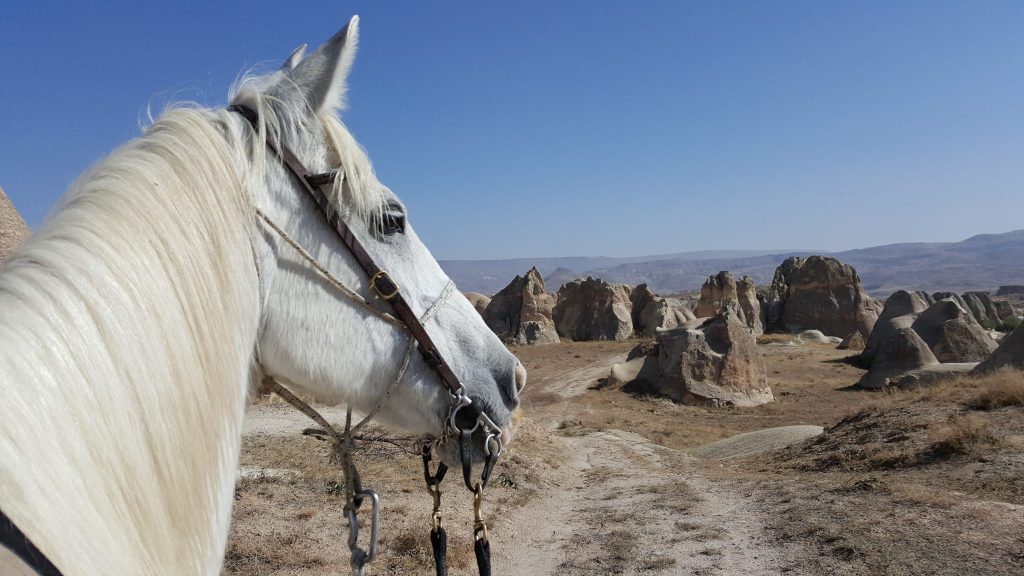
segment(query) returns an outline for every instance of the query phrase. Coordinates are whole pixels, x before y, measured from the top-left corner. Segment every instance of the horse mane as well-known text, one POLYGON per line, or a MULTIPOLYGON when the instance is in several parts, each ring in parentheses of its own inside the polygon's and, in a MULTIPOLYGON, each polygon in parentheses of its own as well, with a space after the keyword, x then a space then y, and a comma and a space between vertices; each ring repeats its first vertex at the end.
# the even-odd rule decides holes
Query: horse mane
POLYGON ((239 444, 260 312, 252 245, 256 219, 245 176, 252 163, 245 147, 247 125, 230 112, 179 107, 166 113, 139 138, 129 142, 82 176, 70 189, 55 214, 0 268, 0 373, 5 394, 0 404, 0 507, 52 561, 76 573, 100 574, 217 573, 221 566, 239 454, 239 444))

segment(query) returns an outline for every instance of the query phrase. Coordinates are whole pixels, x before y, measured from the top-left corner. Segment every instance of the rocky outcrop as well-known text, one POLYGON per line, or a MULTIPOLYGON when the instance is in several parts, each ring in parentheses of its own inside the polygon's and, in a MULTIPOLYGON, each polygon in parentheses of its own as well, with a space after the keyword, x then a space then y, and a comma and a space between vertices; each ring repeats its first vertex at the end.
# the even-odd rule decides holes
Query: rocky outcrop
POLYGON ((715 275, 709 276, 702 287, 698 304, 695 314, 698 318, 712 317, 725 310, 730 310, 757 336, 764 332, 762 321, 761 307, 754 282, 749 277, 745 276, 738 282, 734 280, 730 272, 722 271, 715 275))
POLYGON ((630 289, 624 285, 613 285, 598 279, 588 278, 584 280, 577 280, 564 284, 559 291, 557 304, 553 311, 553 319, 559 336, 577 341, 596 340, 624 340, 630 338, 634 332, 631 312, 630 289))
POLYGON ((733 312, 727 310, 713 318, 695 320, 676 328, 659 332, 656 345, 640 345, 629 353, 626 362, 614 365, 606 382, 611 385, 623 385, 624 389, 639 392, 660 394, 678 402, 718 406, 755 406, 774 400, 767 378, 763 359, 757 349, 755 337, 733 312))
POLYGON ((553 343, 559 342, 559 336, 556 330, 552 312, 556 299, 554 294, 546 292, 544 281, 536 268, 532 268, 523 276, 518 276, 505 288, 493 297, 484 310, 483 317, 488 326, 505 342, 526 345, 553 343))
POLYGON ((863 376, 858 383, 860 387, 868 389, 877 389, 889 386, 892 381, 912 371, 926 367, 938 365, 938 361, 927 344, 910 326, 898 328, 881 346, 870 369, 863 376))
POLYGON ((865 291, 855 269, 833 258, 821 256, 811 256, 806 258, 795 257, 787 258, 777 269, 766 299, 766 320, 769 330, 788 331, 803 329, 816 329, 830 336, 842 337, 855 331, 869 334, 878 318, 876 303, 865 291))
POLYGON ((875 356, 883 344, 894 334, 897 329, 911 326, 917 315, 927 309, 932 303, 931 295, 921 292, 910 292, 901 290, 894 293, 886 300, 885 305, 873 329, 870 333, 864 350, 858 359, 859 363, 865 366, 870 366, 875 356))
POLYGON ((995 324, 1000 324, 998 312, 989 294, 985 292, 967 292, 963 294, 963 299, 967 307, 977 321, 995 324))
POLYGON ((996 344, 970 312, 963 308, 956 298, 946 298, 936 302, 923 312, 919 313, 912 323, 911 327, 929 347, 939 362, 950 363, 979 362, 985 359, 995 348, 996 344))
POLYGON ((745 323, 729 310, 725 311, 697 327, 690 329, 682 327, 662 332, 658 339, 658 361, 662 392, 674 400, 700 404, 746 406, 755 406, 774 400, 767 378, 765 364, 757 348, 755 338, 745 323))
POLYGON ((484 312, 491 301, 491 298, 483 294, 472 292, 466 292, 464 295, 467 299, 481 316, 484 316, 484 312))
POLYGON ((1024 295, 1024 285, 1004 285, 997 288, 996 296, 1024 295))
POLYGON ((25 222, 9 199, 4 191, 0 187, 0 261, 5 260, 28 236, 30 232, 25 222))
POLYGON ((1003 322, 1017 315, 1013 307, 1008 301, 1002 300, 994 301, 999 321, 1003 322))
POLYGON ((996 350, 976 367, 975 371, 980 373, 989 372, 1006 367, 1015 368, 1019 370, 1024 370, 1024 325, 1020 325, 1001 341, 996 350))
POLYGON ((796 337, 798 342, 806 342, 838 345, 843 341, 840 338, 826 335, 818 330, 806 330, 799 333, 796 337))
POLYGON ((677 299, 659 297, 652 292, 646 284, 641 284, 632 290, 630 295, 631 309, 631 317, 636 335, 651 337, 655 336, 658 330, 674 328, 696 317, 685 303, 677 299))
POLYGON ((843 350, 863 350, 865 347, 865 340, 859 331, 855 331, 844 338, 836 348, 843 350))

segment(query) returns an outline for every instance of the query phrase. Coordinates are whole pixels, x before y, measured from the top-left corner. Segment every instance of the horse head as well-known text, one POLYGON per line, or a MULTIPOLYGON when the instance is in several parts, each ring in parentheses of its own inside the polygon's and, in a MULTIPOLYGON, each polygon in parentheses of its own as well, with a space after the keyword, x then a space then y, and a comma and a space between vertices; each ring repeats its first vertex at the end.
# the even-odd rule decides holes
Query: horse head
MULTIPOLYGON (((251 137, 251 190, 255 205, 265 221, 254 242, 261 293, 262 312, 258 345, 262 370, 299 393, 329 405, 343 403, 362 413, 375 413, 381 422, 427 438, 440 439, 452 412, 453 397, 401 323, 388 321, 390 306, 316 202, 265 141, 292 152, 309 172, 333 174, 332 184, 325 186, 327 202, 363 247, 373 262, 389 276, 435 343, 438 352, 463 385, 470 403, 459 416, 485 414, 500 429, 503 443, 510 439, 527 373, 517 359, 490 330, 465 297, 458 291, 417 235, 405 204, 378 180, 366 155, 337 116, 344 103, 347 77, 356 52, 358 19, 354 17, 341 31, 306 57, 302 46, 272 75, 244 79, 232 103, 256 112, 259 126, 251 137), (359 297, 347 298, 346 288, 359 297)), ((482 431, 473 435, 473 460, 481 461, 487 440, 482 431)), ((456 462, 456 449, 442 444, 441 458, 449 464, 456 462)))

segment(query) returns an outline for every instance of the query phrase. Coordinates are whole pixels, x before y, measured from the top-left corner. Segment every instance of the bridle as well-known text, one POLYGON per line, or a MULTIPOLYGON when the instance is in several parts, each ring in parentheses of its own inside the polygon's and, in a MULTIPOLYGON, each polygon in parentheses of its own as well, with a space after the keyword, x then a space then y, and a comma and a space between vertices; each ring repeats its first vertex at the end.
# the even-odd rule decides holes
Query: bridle
MULTIPOLYGON (((354 435, 380 410, 391 391, 403 378, 409 366, 413 349, 418 349, 428 366, 436 373, 450 400, 447 416, 437 439, 423 443, 421 450, 425 482, 433 500, 432 526, 430 533, 437 576, 446 576, 447 536, 441 522, 440 503, 440 485, 449 468, 442 462, 431 472, 431 462, 435 449, 453 438, 457 439, 464 483, 473 496, 474 524, 474 551, 481 576, 491 576, 488 530, 481 513, 483 495, 494 466, 502 451, 501 430, 485 412, 472 403, 463 385, 439 352, 424 325, 455 290, 451 281, 423 315, 418 317, 408 303, 397 284, 373 260, 351 229, 330 203, 322 187, 332 183, 338 173, 311 174, 284 143, 275 144, 268 137, 264 144, 278 157, 316 203, 329 225, 344 243, 369 278, 369 284, 377 298, 389 303, 394 316, 382 311, 341 282, 265 214, 257 209, 257 217, 301 254, 305 260, 333 286, 379 317, 410 332, 409 345, 392 386, 385 391, 375 408, 353 427, 351 408, 347 412, 344 434, 339 432, 315 410, 269 375, 264 378, 263 386, 277 394, 315 421, 334 439, 333 447, 341 462, 346 501, 344 509, 349 523, 349 544, 353 574, 360 576, 365 565, 376 557, 379 523, 380 499, 374 490, 363 488, 352 458, 354 435), (369 542, 365 550, 359 547, 358 512, 366 499, 371 501, 371 518, 369 542), (473 479, 472 436, 479 431, 483 433, 485 461, 478 481, 473 479)), ((4 513, 0 510, 0 543, 42 576, 63 576, 60 571, 4 513)), ((259 114, 243 105, 231 105, 228 110, 242 115, 259 136, 259 114)), ((257 276, 261 276, 257 257, 257 276)))
MULTIPOLYGON (((474 496, 474 549, 481 576, 490 576, 490 551, 487 527, 481 516, 482 497, 494 466, 502 451, 501 430, 487 414, 472 403, 463 385, 438 350, 424 324, 454 291, 454 284, 449 281, 442 293, 423 315, 418 317, 388 273, 379 267, 324 193, 323 187, 333 183, 338 171, 317 174, 311 173, 285 143, 274 143, 269 137, 264 141, 267 147, 284 165, 316 203, 327 222, 349 250, 369 279, 369 284, 377 298, 388 303, 398 322, 391 322, 405 328, 410 334, 410 342, 393 386, 401 381, 408 366, 414 343, 428 366, 436 373, 450 400, 448 414, 437 439, 423 444, 421 451, 425 481, 434 501, 430 536, 438 576, 446 575, 446 533, 441 524, 440 503, 440 485, 448 469, 442 461, 432 473, 430 464, 435 448, 456 437, 464 484, 474 496), (483 432, 485 461, 479 480, 474 480, 472 468, 472 436, 479 431, 483 432)), ((368 422, 382 406, 384 397, 390 394, 390 386, 374 410, 353 427, 351 423, 351 408, 347 412, 345 432, 339 433, 311 407, 269 376, 264 381, 265 386, 309 416, 333 436, 335 449, 341 459, 346 493, 346 512, 350 523, 349 542, 353 574, 360 575, 364 566, 376 556, 379 512, 379 498, 373 490, 364 489, 352 460, 352 441, 355 431, 368 422), (371 541, 365 551, 358 546, 358 511, 365 498, 372 500, 371 541)), ((296 250, 319 272, 348 297, 357 299, 366 307, 380 315, 387 316, 335 278, 279 226, 257 209, 257 216, 296 250)), ((244 105, 231 105, 227 110, 243 115, 258 136, 260 119, 256 111, 244 105)))

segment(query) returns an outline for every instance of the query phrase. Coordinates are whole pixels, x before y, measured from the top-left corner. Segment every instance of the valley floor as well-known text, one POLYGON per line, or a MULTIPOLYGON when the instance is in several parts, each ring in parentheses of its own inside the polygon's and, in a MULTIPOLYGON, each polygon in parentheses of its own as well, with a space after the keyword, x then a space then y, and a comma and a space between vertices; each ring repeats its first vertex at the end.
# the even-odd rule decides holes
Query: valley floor
MULTIPOLYGON (((1024 560, 1024 408, 1013 403, 981 409, 976 402, 985 386, 972 382, 925 392, 891 394, 847 390, 861 372, 842 360, 847 353, 820 344, 793 345, 781 339, 762 345, 776 402, 754 409, 712 409, 678 405, 601 386, 611 364, 622 360, 635 342, 575 343, 514 349, 531 373, 523 402, 529 417, 496 472, 486 501, 496 574, 539 576, 549 574, 1016 574, 1024 560), (789 448, 746 457, 716 460, 693 457, 686 451, 738 433, 796 424, 825 426, 827 433, 789 448)), ((301 414, 274 400, 261 400, 250 411, 225 574, 345 574, 348 562, 341 500, 325 443, 300 433, 309 425, 301 414)), ((419 459, 380 441, 369 445, 359 464, 365 482, 382 492, 381 555, 367 572, 371 574, 433 574, 428 540, 430 499, 423 488, 419 459)), ((453 478, 444 497, 451 574, 474 574, 471 544, 471 497, 453 478)), ((1011 397, 1020 373, 1006 374, 1011 397)), ((329 409, 327 418, 341 422, 343 412, 329 409)))

